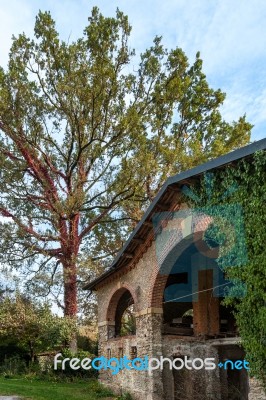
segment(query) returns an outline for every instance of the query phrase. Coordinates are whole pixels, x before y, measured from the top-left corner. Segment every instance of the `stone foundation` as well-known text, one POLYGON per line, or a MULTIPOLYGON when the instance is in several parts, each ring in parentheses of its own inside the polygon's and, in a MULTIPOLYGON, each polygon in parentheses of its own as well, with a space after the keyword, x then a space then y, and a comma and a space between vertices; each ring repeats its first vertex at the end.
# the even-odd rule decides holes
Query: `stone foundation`
POLYGON ((254 378, 251 378, 249 381, 249 395, 248 400, 266 400, 266 395, 265 391, 259 381, 254 378))

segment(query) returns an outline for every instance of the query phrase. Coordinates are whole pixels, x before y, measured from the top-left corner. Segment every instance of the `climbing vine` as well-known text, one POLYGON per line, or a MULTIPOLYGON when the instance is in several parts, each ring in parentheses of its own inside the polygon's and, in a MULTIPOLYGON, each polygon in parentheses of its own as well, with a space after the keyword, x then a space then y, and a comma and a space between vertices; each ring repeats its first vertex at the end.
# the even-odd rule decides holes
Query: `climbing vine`
POLYGON ((224 300, 225 304, 234 306, 236 321, 239 328, 243 346, 246 352, 246 358, 250 363, 251 373, 262 381, 266 387, 266 273, 266 215, 265 211, 266 191, 266 154, 263 150, 247 159, 243 159, 236 164, 229 165, 223 170, 218 170, 213 174, 205 175, 199 187, 194 187, 194 207, 201 207, 211 214, 214 222, 205 233, 205 241, 211 247, 218 245, 220 249, 217 261, 219 266, 225 271, 227 278, 238 283, 228 290, 224 300))

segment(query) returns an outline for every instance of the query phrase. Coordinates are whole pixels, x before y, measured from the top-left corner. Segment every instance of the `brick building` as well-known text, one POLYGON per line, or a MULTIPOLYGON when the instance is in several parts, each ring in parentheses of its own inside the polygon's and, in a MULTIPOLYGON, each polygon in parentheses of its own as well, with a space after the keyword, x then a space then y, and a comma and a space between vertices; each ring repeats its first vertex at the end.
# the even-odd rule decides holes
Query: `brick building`
MULTIPOLYGON (((252 154, 258 150, 266 150, 266 140, 264 139, 195 168, 168 179, 121 250, 111 266, 103 275, 86 285, 85 289, 96 291, 98 300, 99 346, 99 353, 107 358, 127 356, 132 359, 138 357, 166 357, 172 360, 178 359, 215 358, 216 364, 230 360, 244 360, 244 354, 239 344, 240 340, 233 316, 230 310, 222 305, 223 292, 222 288, 228 284, 216 262, 217 249, 210 250, 203 238, 203 234, 212 222, 213 217, 203 210, 191 213, 188 202, 184 201, 183 188, 202 178, 203 174, 219 168, 229 168, 241 158, 252 159, 252 154)), ((149 372, 124 369, 114 376, 109 370, 100 372, 100 381, 119 393, 130 392, 135 400, 176 400, 180 399, 211 400, 266 399, 255 384, 250 385, 246 369, 237 370, 218 368, 207 370, 169 369, 169 365, 166 361, 163 368, 149 372)))

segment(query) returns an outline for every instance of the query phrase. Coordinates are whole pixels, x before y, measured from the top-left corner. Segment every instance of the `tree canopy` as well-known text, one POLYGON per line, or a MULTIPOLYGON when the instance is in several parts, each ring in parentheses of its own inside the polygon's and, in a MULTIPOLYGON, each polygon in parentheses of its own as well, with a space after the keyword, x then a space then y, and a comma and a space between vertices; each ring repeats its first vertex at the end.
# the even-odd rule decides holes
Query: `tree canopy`
POLYGON ((105 17, 94 7, 82 37, 73 42, 61 40, 50 12, 39 12, 36 20, 33 40, 24 34, 13 38, 8 67, 0 69, 0 215, 5 218, 1 223, 1 262, 27 272, 28 277, 34 288, 41 287, 44 293, 54 285, 63 288, 65 315, 75 316, 77 312, 78 265, 91 265, 88 259, 105 257, 116 252, 124 236, 140 218, 144 208, 154 197, 166 177, 249 143, 251 126, 242 115, 238 121, 230 123, 223 120, 220 109, 226 94, 210 88, 203 71, 199 52, 192 66, 181 48, 168 50, 163 46, 161 37, 156 37, 151 47, 138 57, 138 67, 132 65, 136 53, 129 46, 131 27, 126 16, 119 9, 113 18, 105 17))
POLYGON ((76 331, 76 327, 72 318, 65 318, 53 315, 48 304, 41 305, 36 302, 35 303, 17 293, 16 297, 6 296, 0 304, 0 332, 1 344, 6 341, 7 342, 11 340, 13 344, 16 343, 21 348, 28 352, 32 361, 38 352, 53 350, 58 346, 62 348, 71 341, 76 331))

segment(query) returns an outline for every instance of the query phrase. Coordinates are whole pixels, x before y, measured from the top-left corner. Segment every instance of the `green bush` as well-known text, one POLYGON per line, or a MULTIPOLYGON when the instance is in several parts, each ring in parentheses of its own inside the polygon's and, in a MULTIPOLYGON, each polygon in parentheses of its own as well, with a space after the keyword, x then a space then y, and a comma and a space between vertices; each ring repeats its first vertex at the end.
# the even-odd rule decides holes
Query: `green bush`
MULTIPOLYGON (((64 365, 66 369, 62 370, 62 365, 58 364, 57 370, 54 370, 54 356, 52 355, 43 361, 38 360, 31 362, 19 355, 16 355, 8 357, 6 355, 0 364, 0 374, 7 377, 23 376, 26 378, 40 380, 45 380, 55 382, 70 382, 96 378, 98 375, 98 371, 94 369, 86 370, 82 369, 76 370, 71 369, 68 362, 64 365)), ((62 358, 78 358, 81 360, 88 357, 92 359, 96 356, 84 351, 79 351, 75 354, 71 353, 71 351, 66 349, 62 351, 62 358)))
MULTIPOLYGON (((85 370, 81 368, 77 370, 75 370, 71 369, 69 364, 68 361, 65 365, 65 369, 63 371, 62 369, 62 364, 58 365, 57 370, 54 370, 53 365, 53 360, 52 363, 52 370, 50 370, 51 374, 63 378, 82 378, 84 379, 97 378, 98 374, 98 371, 92 368, 88 370, 85 370)), ((68 349, 64 349, 61 353, 62 355, 62 359, 65 358, 75 358, 73 357, 80 359, 81 361, 85 358, 89 358, 94 359, 95 355, 85 351, 81 350, 74 354, 68 349)))
POLYGON ((125 393, 117 398, 117 400, 133 400, 131 395, 127 392, 128 393, 125 393))
POLYGON ((25 374, 27 373, 28 369, 27 363, 24 359, 17 355, 12 355, 14 356, 6 357, 4 358, 0 365, 0 374, 4 376, 9 377, 25 374))
POLYGON ((78 334, 77 337, 77 343, 78 349, 88 352, 92 354, 97 355, 98 353, 98 342, 95 340, 93 340, 84 335, 78 334))

